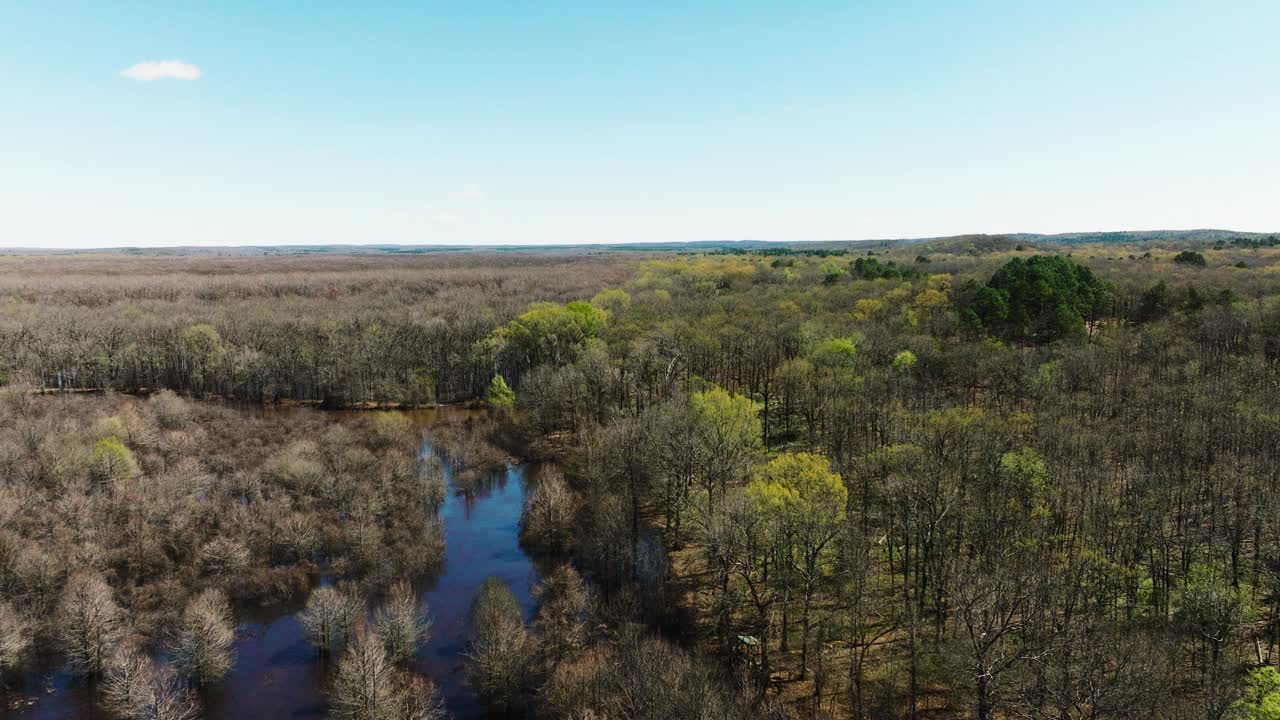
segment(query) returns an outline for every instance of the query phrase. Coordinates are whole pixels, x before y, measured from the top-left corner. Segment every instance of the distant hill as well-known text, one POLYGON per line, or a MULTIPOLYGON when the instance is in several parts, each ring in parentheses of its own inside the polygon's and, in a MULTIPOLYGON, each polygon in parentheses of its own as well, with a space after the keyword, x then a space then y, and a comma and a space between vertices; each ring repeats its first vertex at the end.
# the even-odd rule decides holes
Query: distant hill
POLYGON ((1236 238, 1261 239, 1274 235, 1270 233, 1243 232, 1220 229, 1192 229, 1183 230, 1125 231, 1081 232, 1055 234, 1033 234, 1023 233, 1006 235, 1007 237, 1020 241, 1049 242, 1064 244, 1102 243, 1184 242, 1230 242, 1236 238))
POLYGON ((332 253, 383 254, 422 254, 446 252, 540 252, 581 253, 617 252, 716 252, 747 253, 792 248, 818 254, 919 245, 920 251, 974 255, 1011 250, 1026 244, 1069 245, 1094 243, 1137 244, 1146 243, 1211 244, 1218 243, 1251 246, 1274 246, 1280 243, 1280 234, 1236 231, 1221 229, 1191 229, 1187 230, 1098 231, 1051 234, 1028 233, 978 234, 916 238, 811 241, 805 240, 707 240, 703 241, 540 245, 404 245, 388 244, 362 245, 192 246, 153 248, 126 247, 70 250, 31 248, 0 249, 0 254, 61 254, 202 255, 242 256, 249 255, 299 255, 332 253))

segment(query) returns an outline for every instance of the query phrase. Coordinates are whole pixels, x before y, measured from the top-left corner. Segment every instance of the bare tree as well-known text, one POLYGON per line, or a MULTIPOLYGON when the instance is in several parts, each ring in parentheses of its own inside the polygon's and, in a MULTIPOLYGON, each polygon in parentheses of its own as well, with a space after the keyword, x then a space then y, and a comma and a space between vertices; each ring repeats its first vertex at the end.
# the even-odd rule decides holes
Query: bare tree
POLYGON ((548 470, 543 472, 536 487, 525 504, 521 520, 522 538, 525 542, 540 549, 555 552, 563 551, 571 541, 571 532, 574 515, 575 499, 559 470, 548 470))
POLYGON ((100 574, 88 570, 73 575, 65 588, 58 612, 59 620, 57 630, 62 647, 73 670, 80 674, 94 676, 102 674, 124 631, 125 623, 124 613, 114 600, 112 591, 100 574))
POLYGON ((202 570, 209 575, 218 579, 231 579, 248 568, 251 558, 249 550, 240 542, 231 538, 219 536, 204 544, 200 551, 199 560, 202 570))
POLYGON ((448 717, 442 697, 436 685, 428 679, 414 673, 402 670, 397 673, 397 680, 399 699, 399 711, 398 720, 443 720, 448 717))
POLYGON ((174 672, 168 666, 158 665, 137 648, 125 648, 115 654, 108 665, 103 686, 103 704, 113 715, 126 720, 193 720, 199 717, 196 704, 174 672))
POLYGON ((362 623, 355 630, 352 638, 340 661, 331 692, 331 715, 342 720, 397 720, 402 706, 395 667, 388 657, 382 641, 374 631, 362 623))
POLYGON ((432 622, 425 605, 419 601, 411 586, 407 582, 399 581, 393 585, 384 604, 379 610, 375 619, 375 627, 378 635, 382 638, 388 657, 395 663, 403 663, 412 658, 419 644, 429 639, 432 622))
POLYGON ((323 657, 339 651, 346 643, 356 622, 364 614, 364 604, 358 597, 331 586, 324 586, 313 591, 299 618, 302 623, 308 640, 314 645, 323 657))
POLYGON ((0 602, 0 675, 18 667, 31 641, 29 624, 8 602, 0 602))
POLYGON ((232 666, 234 660, 231 646, 235 638, 235 629, 228 600, 223 592, 216 590, 207 590, 191 601, 184 610, 172 650, 174 666, 179 675, 199 685, 203 685, 220 680, 232 666))
POLYGON ((541 603, 534 624, 541 640, 541 654, 550 668, 580 650, 586 642, 586 619, 590 603, 590 597, 581 576, 571 565, 565 564, 550 572, 533 591, 541 603))
POLYGON ((471 606, 472 637, 467 653, 469 680, 479 696, 494 708, 511 709, 519 704, 524 688, 531 641, 523 624, 522 612, 510 588, 492 576, 478 589, 471 606))

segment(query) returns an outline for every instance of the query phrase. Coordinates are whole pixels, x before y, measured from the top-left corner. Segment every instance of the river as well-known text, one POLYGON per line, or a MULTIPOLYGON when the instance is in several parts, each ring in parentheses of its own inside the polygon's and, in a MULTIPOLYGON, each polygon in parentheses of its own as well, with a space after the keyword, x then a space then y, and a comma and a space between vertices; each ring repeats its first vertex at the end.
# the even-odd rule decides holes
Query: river
MULTIPOLYGON (((473 593, 491 575, 508 584, 528 617, 536 606, 531 591, 539 576, 533 561, 519 546, 519 520, 529 481, 539 471, 536 466, 516 465, 466 496, 456 490, 453 468, 444 463, 447 497, 440 511, 445 533, 445 560, 438 574, 417 583, 418 590, 433 620, 431 638, 420 647, 412 668, 437 683, 452 715, 460 720, 486 715, 466 684, 464 651, 469 632, 467 615, 473 593)), ((328 671, 304 637, 295 613, 300 606, 244 610, 238 618, 235 666, 222 683, 201 692, 202 717, 221 720, 267 718, 324 718, 328 671)), ((61 667, 20 677, 14 694, 6 696, 0 712, 5 717, 39 720, 108 717, 94 707, 93 696, 83 681, 75 679, 61 667)), ((443 414, 459 414, 469 412, 451 407, 412 414, 423 430, 422 457, 436 454, 430 440, 430 424, 443 414)))

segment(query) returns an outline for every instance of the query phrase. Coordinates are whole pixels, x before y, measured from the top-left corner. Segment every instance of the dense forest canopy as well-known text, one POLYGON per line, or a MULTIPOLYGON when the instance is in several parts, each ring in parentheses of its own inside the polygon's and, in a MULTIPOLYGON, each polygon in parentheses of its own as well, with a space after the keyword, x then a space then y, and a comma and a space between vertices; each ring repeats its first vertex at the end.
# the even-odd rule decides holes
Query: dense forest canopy
MULTIPOLYGON (((397 420, 236 428, 209 396, 351 404, 489 400, 493 421, 441 431, 440 439, 466 467, 500 467, 507 452, 556 464, 532 489, 520 528, 526 548, 557 561, 539 585, 539 611, 524 619, 502 583, 487 583, 472 601, 469 682, 494 712, 550 717, 1155 718, 1267 718, 1280 694, 1280 250, 1262 242, 1039 245, 1031 238, 979 239, 816 252, 454 254, 245 258, 18 257, 0 264, 0 359, 9 381, 0 405, 0 446, 6 459, 0 497, 0 671, 20 667, 37 647, 52 648, 87 676, 107 672, 93 646, 53 631, 56 608, 94 607, 144 648, 169 648, 174 628, 218 626, 227 599, 310 595, 304 616, 319 648, 340 658, 329 707, 342 715, 349 696, 370 690, 384 709, 430 702, 430 693, 396 664, 423 628, 394 582, 418 570, 395 563, 439 556, 429 516, 403 512, 437 502, 439 479, 417 466, 397 420), (372 630, 350 620, 372 590, 392 598, 372 630), (353 583, 312 593, 303 577, 319 561, 353 583), (57 389, 161 390, 188 395, 41 397, 57 389), (194 441, 217 427, 227 440, 206 449, 194 441)), ((178 678, 216 677, 218 662, 174 666, 178 678)), ((151 688, 165 688, 166 667, 147 670, 151 688)))
POLYGON ((1063 257, 1041 255, 1026 259, 1014 258, 998 269, 984 287, 977 287, 971 282, 962 289, 961 316, 975 325, 992 330, 1008 338, 1023 340, 1053 341, 1084 330, 1086 320, 1096 319, 1106 308, 1110 291, 1088 268, 1063 257))

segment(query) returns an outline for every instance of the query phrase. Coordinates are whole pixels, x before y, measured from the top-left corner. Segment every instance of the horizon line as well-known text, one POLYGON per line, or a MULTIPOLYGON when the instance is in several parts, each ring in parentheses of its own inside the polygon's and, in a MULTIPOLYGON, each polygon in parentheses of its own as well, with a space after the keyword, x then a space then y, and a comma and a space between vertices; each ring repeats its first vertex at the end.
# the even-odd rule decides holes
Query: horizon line
POLYGON ((661 246, 697 246, 747 244, 778 245, 811 244, 905 243, 947 240, 970 237, 1001 237, 1034 241, 1051 241, 1055 238, 1096 235, 1100 236, 1130 234, 1137 235, 1157 235, 1163 233, 1175 235, 1192 236, 1198 233, 1224 233, 1242 236, 1258 236, 1277 235, 1280 231, 1235 230, 1223 228, 1082 230, 1050 233, 1028 232, 965 232, 947 235, 838 239, 791 239, 785 240, 749 238, 727 239, 633 241, 484 243, 389 243, 375 242, 248 244, 226 245, 90 245, 69 247, 27 246, 0 247, 0 254, 114 251, 297 249, 321 248, 468 250, 550 249, 610 247, 615 248, 661 246))

